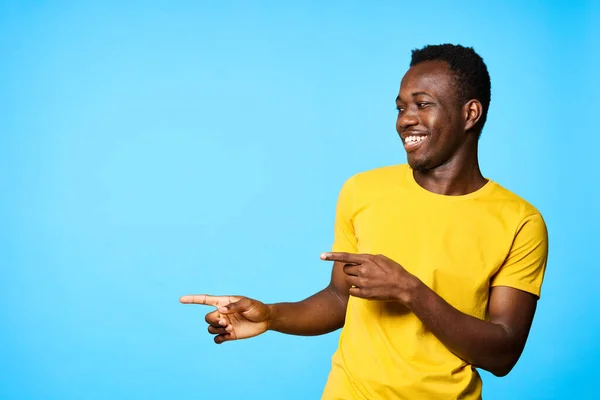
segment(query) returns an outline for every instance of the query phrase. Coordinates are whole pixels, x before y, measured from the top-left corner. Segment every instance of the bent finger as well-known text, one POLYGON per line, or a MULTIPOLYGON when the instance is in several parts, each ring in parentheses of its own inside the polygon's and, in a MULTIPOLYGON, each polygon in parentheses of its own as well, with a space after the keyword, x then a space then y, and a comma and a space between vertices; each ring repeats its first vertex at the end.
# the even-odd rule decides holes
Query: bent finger
POLYGON ((343 267, 343 272, 347 275, 349 275, 358 276, 359 274, 360 267, 358 265, 354 264, 345 264, 343 267))
POLYGON ((223 315, 217 311, 213 311, 213 312, 206 314, 205 319, 206 323, 215 327, 225 326, 225 325, 229 324, 229 320, 228 317, 223 315))
POLYGON ((233 327, 230 325, 226 327, 214 327, 209 325, 208 328, 208 332, 211 334, 221 335, 228 334, 232 331, 233 327))
POLYGON ((350 275, 347 275, 345 279, 347 284, 352 287, 358 288, 360 287, 359 283, 360 279, 358 277, 350 275))
POLYGON ((232 333, 227 333, 225 334, 220 334, 214 337, 214 339, 213 339, 216 344, 220 344, 227 341, 234 340, 234 337, 232 333))
POLYGON ((367 298, 365 294, 364 290, 359 287, 353 287, 349 289, 349 292, 350 296, 361 298, 367 298))

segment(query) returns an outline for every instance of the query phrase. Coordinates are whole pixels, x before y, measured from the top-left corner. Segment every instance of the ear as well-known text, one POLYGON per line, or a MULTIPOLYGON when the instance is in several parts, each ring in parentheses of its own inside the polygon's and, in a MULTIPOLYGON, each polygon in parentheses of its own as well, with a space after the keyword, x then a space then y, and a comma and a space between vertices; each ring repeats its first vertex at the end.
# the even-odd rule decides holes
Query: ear
POLYGON ((465 126, 465 132, 470 131, 477 123, 480 119, 482 115, 483 109, 481 104, 478 100, 474 99, 468 101, 463 107, 465 126))

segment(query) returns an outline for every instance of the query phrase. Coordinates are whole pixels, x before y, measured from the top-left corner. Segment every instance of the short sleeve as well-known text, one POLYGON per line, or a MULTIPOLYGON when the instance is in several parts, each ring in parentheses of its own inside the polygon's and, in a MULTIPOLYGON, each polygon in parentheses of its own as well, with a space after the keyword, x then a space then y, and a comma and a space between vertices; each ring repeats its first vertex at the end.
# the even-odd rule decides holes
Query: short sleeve
POLYGON ((502 266, 491 281, 491 286, 506 286, 511 287, 531 293, 539 297, 541 293, 541 288, 546 268, 548 253, 548 237, 546 225, 541 215, 538 213, 530 216, 524 219, 519 228, 513 242, 508 256, 502 266))
POLYGON ((336 207, 336 213, 334 227, 334 240, 332 248, 332 251, 337 252, 357 253, 357 242, 352 219, 354 212, 353 204, 354 202, 354 191, 353 178, 350 178, 345 182, 340 191, 336 207))

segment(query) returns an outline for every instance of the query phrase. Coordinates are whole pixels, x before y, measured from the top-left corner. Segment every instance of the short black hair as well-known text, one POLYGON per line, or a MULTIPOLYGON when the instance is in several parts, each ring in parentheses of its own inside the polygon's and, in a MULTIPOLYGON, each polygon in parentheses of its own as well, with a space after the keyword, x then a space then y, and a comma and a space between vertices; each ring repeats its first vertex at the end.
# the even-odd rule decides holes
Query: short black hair
POLYGON ((439 45, 429 45, 422 48, 413 50, 410 66, 429 61, 446 61, 451 71, 455 74, 458 99, 461 105, 472 99, 476 99, 480 101, 482 105, 482 115, 476 127, 479 137, 486 121, 491 97, 491 82, 487 67, 482 58, 476 53, 472 47, 465 47, 460 45, 446 44, 439 45))

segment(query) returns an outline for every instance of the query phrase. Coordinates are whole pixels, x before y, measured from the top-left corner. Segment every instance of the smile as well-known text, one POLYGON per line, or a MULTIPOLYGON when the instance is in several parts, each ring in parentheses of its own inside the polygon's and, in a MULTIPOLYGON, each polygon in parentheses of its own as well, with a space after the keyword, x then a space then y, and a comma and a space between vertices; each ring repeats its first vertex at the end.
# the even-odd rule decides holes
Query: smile
POLYGON ((407 151, 411 151, 421 146, 422 143, 426 140, 428 136, 426 135, 410 135, 403 139, 405 150, 407 151))

